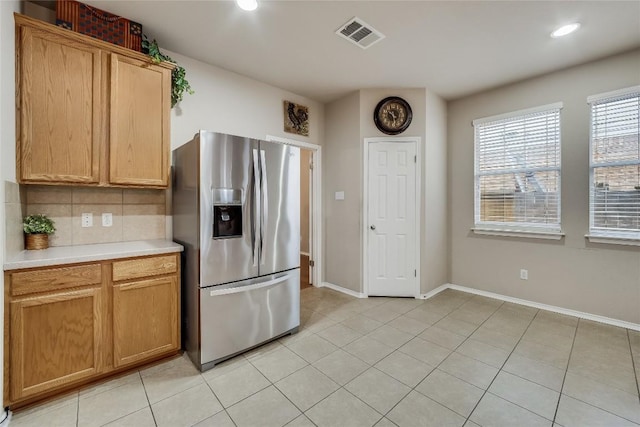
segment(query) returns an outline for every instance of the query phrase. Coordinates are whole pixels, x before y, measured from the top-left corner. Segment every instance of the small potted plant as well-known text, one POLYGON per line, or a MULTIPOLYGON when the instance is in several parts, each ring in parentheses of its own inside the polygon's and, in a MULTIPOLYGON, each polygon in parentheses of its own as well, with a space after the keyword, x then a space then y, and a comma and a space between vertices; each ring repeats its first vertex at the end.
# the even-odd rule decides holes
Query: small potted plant
POLYGON ((54 222, 45 215, 40 214, 38 215, 30 215, 25 217, 23 221, 23 228, 25 235, 25 246, 27 250, 47 249, 49 245, 48 242, 48 235, 55 232, 54 222))

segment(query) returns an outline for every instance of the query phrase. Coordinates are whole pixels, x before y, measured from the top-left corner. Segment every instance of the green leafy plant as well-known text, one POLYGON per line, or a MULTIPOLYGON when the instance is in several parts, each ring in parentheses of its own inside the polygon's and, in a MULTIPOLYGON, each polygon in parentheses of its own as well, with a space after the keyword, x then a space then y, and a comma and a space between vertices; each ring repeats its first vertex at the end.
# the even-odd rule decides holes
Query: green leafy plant
POLYGON ((186 70, 180 66, 170 57, 160 51, 157 41, 154 38, 151 42, 146 35, 143 35, 142 44, 143 51, 151 58, 154 63, 159 63, 163 61, 167 61, 176 64, 176 66, 172 71, 172 83, 171 104, 172 108, 183 99, 184 93, 193 94, 195 93, 186 79, 186 70))
POLYGON ((38 215, 32 215, 26 216, 23 220, 23 227, 24 233, 29 234, 45 234, 49 235, 55 232, 55 226, 53 221, 45 215, 40 214, 38 215))

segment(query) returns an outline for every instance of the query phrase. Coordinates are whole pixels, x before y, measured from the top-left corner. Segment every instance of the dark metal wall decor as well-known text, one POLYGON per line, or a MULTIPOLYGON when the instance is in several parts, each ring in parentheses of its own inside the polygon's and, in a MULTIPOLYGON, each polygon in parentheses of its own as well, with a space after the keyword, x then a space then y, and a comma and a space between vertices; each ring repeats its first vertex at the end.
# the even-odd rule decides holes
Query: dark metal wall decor
POLYGON ((309 116, 308 107, 285 100, 283 103, 284 107, 284 132, 292 133, 304 136, 309 136, 309 116))

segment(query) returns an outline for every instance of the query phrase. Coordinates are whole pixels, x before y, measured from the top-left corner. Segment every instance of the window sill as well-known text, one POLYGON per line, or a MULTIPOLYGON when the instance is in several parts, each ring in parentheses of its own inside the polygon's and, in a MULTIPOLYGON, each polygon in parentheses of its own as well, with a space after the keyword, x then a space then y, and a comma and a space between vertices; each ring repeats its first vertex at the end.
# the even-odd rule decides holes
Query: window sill
POLYGON ((540 231, 520 230, 502 229, 480 228, 476 227, 471 229, 475 234, 495 236, 528 238, 554 240, 559 240, 564 237, 564 233, 561 231, 546 231, 538 230, 540 231))
POLYGON ((623 237, 607 235, 588 234, 584 236, 591 242, 596 243, 612 244, 619 245, 640 246, 640 239, 633 238, 629 237, 623 237))

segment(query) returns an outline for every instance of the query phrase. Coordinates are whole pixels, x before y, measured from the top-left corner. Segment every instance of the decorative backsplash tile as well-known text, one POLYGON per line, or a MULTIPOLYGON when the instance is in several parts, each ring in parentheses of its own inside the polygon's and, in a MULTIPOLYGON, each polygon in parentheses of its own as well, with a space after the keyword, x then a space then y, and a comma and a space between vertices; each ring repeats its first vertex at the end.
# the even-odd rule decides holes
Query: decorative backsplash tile
POLYGON ((122 204, 74 204, 72 207, 72 244, 75 245, 116 242, 127 240, 140 240, 138 239, 124 238, 123 231, 122 204), (82 213, 91 213, 93 216, 93 227, 81 227, 81 217, 82 213), (112 213, 112 226, 108 227, 102 226, 102 213, 112 213))
POLYGON ((103 188, 99 189, 89 188, 72 188, 72 202, 74 205, 79 204, 123 204, 123 189, 103 188))
POLYGON ((46 204, 30 204, 26 205, 26 215, 42 214, 46 215, 54 221, 56 229, 55 233, 49 236, 49 246, 68 246, 72 244, 71 234, 72 230, 72 204, 56 204, 48 203, 46 204))
POLYGON ((165 205, 165 196, 166 192, 161 190, 154 190, 132 189, 123 189, 123 204, 146 204, 165 205))
MULTIPOLYGON (((44 214, 50 216, 55 222, 57 231, 50 238, 50 246, 62 246, 153 239, 164 239, 167 235, 167 223, 171 221, 166 215, 166 190, 159 190, 44 186, 27 185, 21 186, 13 184, 17 188, 11 188, 11 199, 7 198, 5 210, 9 209, 9 200, 19 199, 20 189, 23 193, 25 202, 22 212, 26 214, 44 214), (81 213, 93 213, 93 227, 81 227, 81 213), (102 227, 102 213, 112 213, 112 226, 102 227)), ((22 227, 15 234, 23 245, 22 227)), ((20 226, 23 215, 16 215, 20 226)), ((9 225, 7 225, 7 237, 9 238, 9 225)), ((15 249, 19 252, 24 246, 15 249)))
POLYGON ((123 207, 123 233, 133 240, 144 239, 160 239, 165 237, 165 212, 164 205, 153 205, 147 204, 131 205, 125 204, 123 207))
POLYGON ((6 259, 10 259, 14 255, 24 250, 24 236, 22 228, 22 220, 26 210, 26 197, 25 193, 18 184, 11 182, 5 181, 5 247, 6 259))
POLYGON ((72 204, 72 187, 38 186, 30 186, 23 186, 26 193, 26 204, 72 204))

